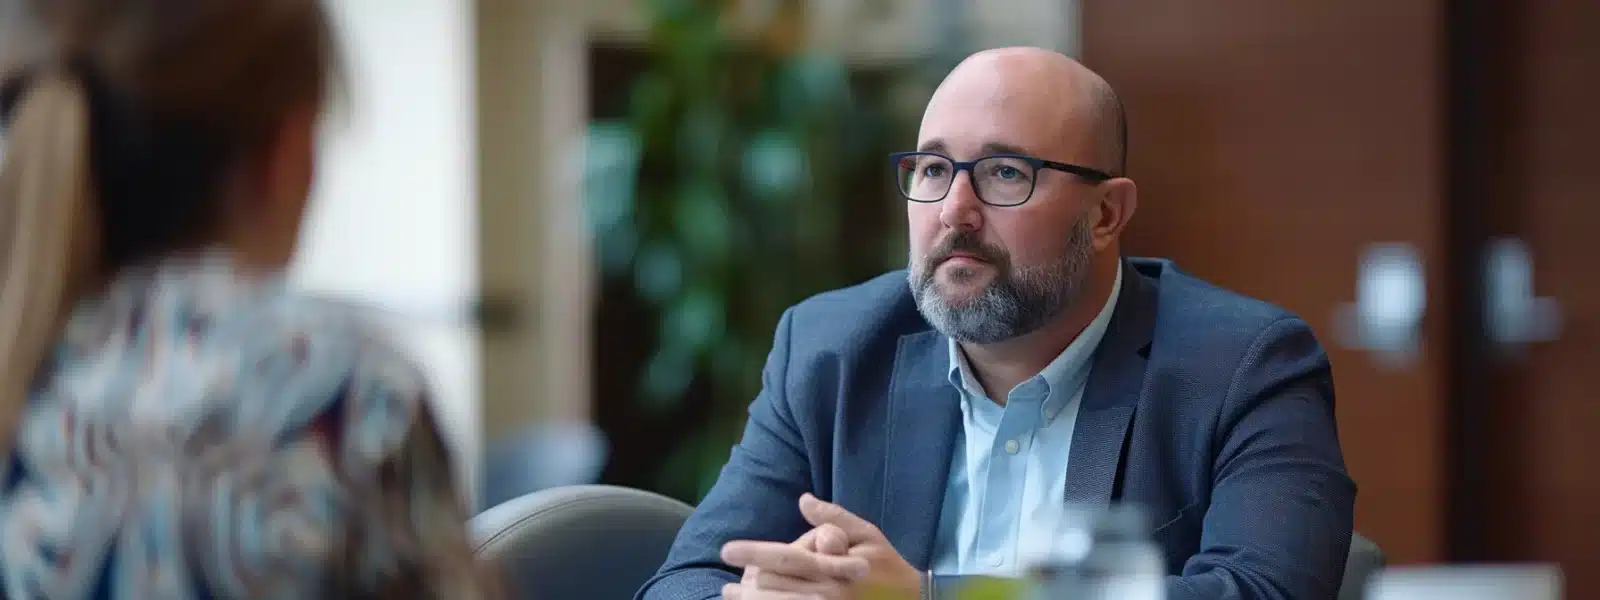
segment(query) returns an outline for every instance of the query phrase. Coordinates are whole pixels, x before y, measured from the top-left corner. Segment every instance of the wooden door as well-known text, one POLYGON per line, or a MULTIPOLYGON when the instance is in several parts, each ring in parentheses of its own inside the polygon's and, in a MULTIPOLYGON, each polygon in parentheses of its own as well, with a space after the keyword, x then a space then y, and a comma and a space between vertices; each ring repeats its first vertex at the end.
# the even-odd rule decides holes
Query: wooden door
POLYGON ((1488 191, 1485 230, 1491 235, 1521 238, 1531 251, 1535 294, 1556 300, 1562 317, 1558 340, 1530 344, 1521 356, 1492 351, 1507 349, 1486 339, 1487 391, 1466 408, 1481 419, 1468 454, 1473 457, 1475 510, 1463 515, 1461 527, 1478 527, 1482 531, 1463 552, 1468 560, 1559 562, 1565 570, 1568 598, 1600 598, 1600 444, 1600 292, 1600 150, 1600 2, 1569 0, 1506 0, 1496 3, 1498 28, 1486 43, 1488 55, 1497 57, 1489 66, 1485 108, 1487 167, 1478 173, 1488 191))
POLYGON ((1102 0, 1082 3, 1083 54, 1087 64, 1108 79, 1124 100, 1131 124, 1131 175, 1141 188, 1141 209, 1130 229, 1129 253, 1173 257, 1183 269, 1224 286, 1283 305, 1307 319, 1330 352, 1336 380, 1339 427, 1348 465, 1359 486, 1356 529, 1377 541, 1394 563, 1432 561, 1442 558, 1445 484, 1442 319, 1424 321, 1420 360, 1403 369, 1386 369, 1364 352, 1345 348, 1333 328, 1336 309, 1355 296, 1359 257, 1371 243, 1400 242, 1415 246, 1426 264, 1430 314, 1439 313, 1445 249, 1442 133, 1444 101, 1442 0, 1383 2, 1248 0, 1102 0))

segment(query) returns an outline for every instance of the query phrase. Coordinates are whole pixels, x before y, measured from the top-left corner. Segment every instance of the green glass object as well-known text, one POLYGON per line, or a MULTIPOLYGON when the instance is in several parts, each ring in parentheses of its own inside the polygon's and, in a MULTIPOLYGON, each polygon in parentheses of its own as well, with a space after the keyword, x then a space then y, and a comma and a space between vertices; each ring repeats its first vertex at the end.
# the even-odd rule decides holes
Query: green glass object
POLYGON ((953 597, 959 600, 1027 600, 1029 596, 1029 586, 1025 580, 1016 579, 979 577, 959 584, 953 597))
MULTIPOLYGON (((939 593, 940 600, 1030 600, 1030 585, 1025 580, 994 577, 965 577, 950 590, 944 590, 939 593)), ((878 590, 870 590, 861 595, 861 600, 917 600, 917 596, 898 591, 878 590)))

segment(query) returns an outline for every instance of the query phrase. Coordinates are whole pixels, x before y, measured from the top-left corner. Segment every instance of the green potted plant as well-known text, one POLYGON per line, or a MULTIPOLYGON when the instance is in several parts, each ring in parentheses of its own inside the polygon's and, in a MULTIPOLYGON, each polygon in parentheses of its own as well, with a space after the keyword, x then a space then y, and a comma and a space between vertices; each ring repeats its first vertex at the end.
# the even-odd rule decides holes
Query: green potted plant
POLYGON ((898 244, 878 238, 865 245, 847 235, 851 220, 892 210, 883 189, 850 185, 866 170, 881 171, 887 120, 875 104, 856 99, 845 65, 836 58, 804 49, 804 1, 777 1, 770 18, 752 25, 721 0, 662 0, 649 3, 648 67, 631 85, 627 118, 592 123, 587 156, 587 202, 598 258, 605 277, 626 285, 654 314, 653 353, 639 378, 638 397, 644 410, 669 410, 687 401, 692 381, 705 377, 712 417, 675 449, 658 478, 656 490, 696 502, 709 487, 738 437, 748 404, 760 389, 760 371, 781 311, 807 296, 880 271, 903 259, 903 246, 893 254, 882 251, 898 244))

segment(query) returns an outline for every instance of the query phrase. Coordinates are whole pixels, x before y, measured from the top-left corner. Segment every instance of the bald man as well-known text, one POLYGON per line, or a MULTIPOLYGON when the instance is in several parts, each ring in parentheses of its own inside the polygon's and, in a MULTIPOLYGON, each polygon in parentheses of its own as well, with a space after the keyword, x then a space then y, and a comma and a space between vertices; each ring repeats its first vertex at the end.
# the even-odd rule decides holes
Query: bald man
POLYGON ((1335 599, 1352 531, 1355 486, 1346 472, 1335 428, 1330 363, 1305 321, 1277 307, 1211 286, 1161 260, 1123 258, 1119 238, 1138 208, 1137 186, 1125 176, 1126 128, 1119 102, 1106 81, 1059 53, 1023 48, 986 51, 968 58, 938 87, 923 116, 917 150, 892 156, 893 175, 908 205, 909 269, 805 300, 782 316, 744 435, 710 493, 682 529, 663 568, 638 594, 642 600, 865 598, 870 589, 905 598, 940 597, 952 578, 1019 575, 1032 560, 1061 556, 1069 507, 1118 503, 1141 507, 1165 558, 1167 599, 1335 599))

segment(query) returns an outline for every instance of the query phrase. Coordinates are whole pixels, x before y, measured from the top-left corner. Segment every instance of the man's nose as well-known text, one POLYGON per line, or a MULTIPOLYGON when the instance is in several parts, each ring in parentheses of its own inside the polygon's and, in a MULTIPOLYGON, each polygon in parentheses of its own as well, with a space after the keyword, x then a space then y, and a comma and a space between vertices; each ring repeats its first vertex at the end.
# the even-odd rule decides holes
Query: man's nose
POLYGON ((940 216, 941 223, 948 228, 964 230, 979 230, 983 225, 982 204, 977 195, 970 173, 960 172, 956 176, 948 193, 942 201, 940 216))

